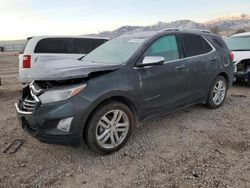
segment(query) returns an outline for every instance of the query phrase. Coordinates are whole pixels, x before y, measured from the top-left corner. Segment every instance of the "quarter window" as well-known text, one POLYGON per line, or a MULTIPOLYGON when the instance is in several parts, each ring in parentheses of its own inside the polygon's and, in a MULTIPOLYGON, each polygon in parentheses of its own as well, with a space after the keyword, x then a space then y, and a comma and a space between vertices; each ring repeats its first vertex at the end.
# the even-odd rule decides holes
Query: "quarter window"
POLYGON ((178 59, 179 59, 179 53, 177 45, 176 37, 173 35, 169 35, 161 37, 158 39, 146 50, 145 55, 146 56, 161 56, 165 58, 165 61, 172 61, 178 59))
POLYGON ((188 57, 204 54, 209 52, 212 51, 212 47, 201 37, 197 35, 188 34, 184 34, 186 35, 183 35, 183 39, 185 51, 185 56, 188 57))
POLYGON ((204 49, 204 53, 208 53, 213 50, 211 46, 206 42, 208 41, 206 41, 202 38, 203 45, 204 49))

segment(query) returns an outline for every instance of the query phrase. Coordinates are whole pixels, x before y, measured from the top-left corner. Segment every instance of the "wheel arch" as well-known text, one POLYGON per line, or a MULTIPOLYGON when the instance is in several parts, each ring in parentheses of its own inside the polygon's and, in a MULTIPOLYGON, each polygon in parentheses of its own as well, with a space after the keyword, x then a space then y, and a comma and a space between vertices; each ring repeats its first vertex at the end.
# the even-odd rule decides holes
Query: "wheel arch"
POLYGON ((247 58, 240 60, 239 63, 246 63, 250 65, 250 58, 247 58))
POLYGON ((136 104, 128 97, 120 94, 121 95, 114 95, 110 96, 102 97, 102 99, 97 100, 93 106, 88 114, 85 123, 84 121, 83 132, 84 134, 87 123, 88 124, 92 116, 95 111, 96 110, 101 106, 113 101, 116 101, 125 104, 131 111, 134 114, 135 122, 138 122, 138 108, 136 104))
POLYGON ((241 61, 236 64, 238 65, 239 64, 243 64, 244 65, 244 69, 242 70, 247 71, 250 67, 250 58, 245 58, 247 59, 242 59, 241 61))
MULTIPOLYGON (((224 78, 225 78, 226 81, 228 85, 230 84, 230 80, 228 79, 230 79, 227 73, 225 72, 220 72, 220 73, 216 75, 212 81, 210 82, 209 91, 207 92, 210 92, 213 82, 215 81, 217 77, 222 76, 224 78)), ((205 103, 207 103, 207 102, 209 95, 208 96, 207 94, 205 103)))
POLYGON ((217 77, 220 76, 224 77, 228 85, 229 85, 230 82, 228 74, 226 72, 222 72, 218 74, 217 77))

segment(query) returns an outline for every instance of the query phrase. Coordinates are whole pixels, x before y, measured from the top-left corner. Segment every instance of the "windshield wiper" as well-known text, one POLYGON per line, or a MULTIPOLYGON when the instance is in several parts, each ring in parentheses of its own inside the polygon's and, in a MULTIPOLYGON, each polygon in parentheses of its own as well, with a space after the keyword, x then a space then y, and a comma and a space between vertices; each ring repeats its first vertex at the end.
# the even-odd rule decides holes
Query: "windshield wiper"
POLYGON ((86 55, 83 56, 78 59, 78 60, 82 60, 86 55))

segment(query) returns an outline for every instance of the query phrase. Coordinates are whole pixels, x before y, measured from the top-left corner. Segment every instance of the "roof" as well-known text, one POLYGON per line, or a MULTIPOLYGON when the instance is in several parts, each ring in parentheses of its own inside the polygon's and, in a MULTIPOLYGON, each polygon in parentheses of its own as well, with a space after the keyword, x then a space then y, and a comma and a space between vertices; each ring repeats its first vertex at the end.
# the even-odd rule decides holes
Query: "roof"
POLYGON ((176 31, 189 32, 193 32, 191 33, 195 32, 198 33, 196 32, 201 33, 212 33, 208 30, 202 29, 188 28, 168 28, 166 29, 161 30, 164 31, 176 31))
POLYGON ((180 28, 168 28, 164 29, 156 31, 145 31, 132 33, 119 36, 120 37, 129 37, 144 38, 142 37, 146 38, 150 38, 156 35, 161 33, 174 32, 191 33, 208 34, 212 35, 214 34, 207 30, 197 29, 180 28))
POLYGON ((243 32, 245 33, 241 33, 230 36, 231 37, 239 37, 250 36, 250 32, 243 32))
POLYGON ((62 35, 49 35, 47 36, 35 36, 29 37, 26 39, 37 38, 41 39, 46 38, 75 38, 90 39, 104 39, 108 40, 110 39, 106 37, 102 37, 88 36, 78 36, 62 35))
POLYGON ((129 37, 134 38, 132 37, 137 38, 149 38, 155 36, 157 34, 162 33, 159 31, 144 31, 140 32, 130 33, 118 36, 119 37, 129 37))

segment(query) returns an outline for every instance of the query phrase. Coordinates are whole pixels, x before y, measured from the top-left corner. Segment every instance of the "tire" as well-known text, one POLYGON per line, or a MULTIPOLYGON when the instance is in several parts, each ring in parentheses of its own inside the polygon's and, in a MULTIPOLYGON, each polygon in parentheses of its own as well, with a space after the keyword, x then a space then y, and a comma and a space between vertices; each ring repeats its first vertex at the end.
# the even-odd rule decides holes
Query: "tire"
POLYGON ((228 86, 228 85, 224 77, 222 76, 218 76, 213 82, 210 89, 208 96, 208 97, 206 105, 210 108, 215 109, 220 107, 224 102, 226 97, 228 86), (221 92, 216 92, 219 89, 222 89, 219 91, 221 92), (221 88, 220 87, 219 84, 222 84, 221 88), (217 90, 216 89, 217 87, 217 90))
POLYGON ((106 103, 105 103, 98 107, 92 114, 84 131, 83 136, 86 143, 89 148, 95 152, 102 154, 109 154, 119 150, 125 145, 131 134, 134 126, 134 116, 130 109, 124 104, 116 101, 111 101, 106 103))

